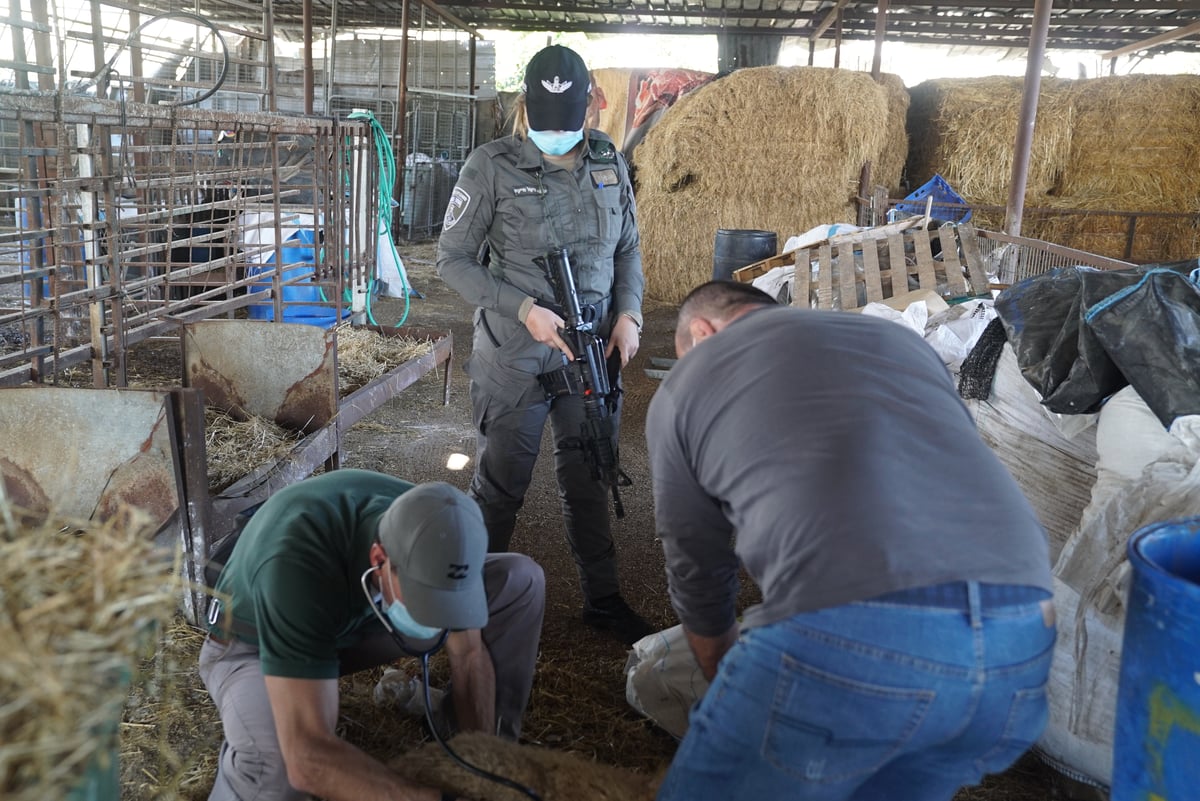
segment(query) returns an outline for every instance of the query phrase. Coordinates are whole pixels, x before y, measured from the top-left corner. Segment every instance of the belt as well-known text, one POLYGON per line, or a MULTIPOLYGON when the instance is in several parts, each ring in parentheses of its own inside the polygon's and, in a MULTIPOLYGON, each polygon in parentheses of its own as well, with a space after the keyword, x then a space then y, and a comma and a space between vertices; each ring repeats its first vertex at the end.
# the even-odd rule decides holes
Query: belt
MULTIPOLYGON (((952 582, 935 585, 905 589, 884 594, 866 600, 873 603, 888 603, 939 608, 969 609, 969 586, 967 582, 952 582)), ((1051 593, 1039 587, 1024 585, 996 584, 978 584, 980 604, 983 610, 1036 603, 1051 598, 1051 593)))

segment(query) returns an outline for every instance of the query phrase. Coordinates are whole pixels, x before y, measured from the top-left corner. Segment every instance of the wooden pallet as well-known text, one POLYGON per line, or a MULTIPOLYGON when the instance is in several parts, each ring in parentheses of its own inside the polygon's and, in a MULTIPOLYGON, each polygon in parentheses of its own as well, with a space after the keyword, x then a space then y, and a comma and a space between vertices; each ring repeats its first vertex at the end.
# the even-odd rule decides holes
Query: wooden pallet
POLYGON ((947 300, 985 295, 990 287, 974 229, 968 225, 945 225, 932 232, 923 227, 922 217, 835 238, 759 262, 735 273, 737 280, 749 281, 775 267, 788 265, 797 266, 792 291, 793 305, 809 306, 813 297, 817 308, 850 310, 910 292, 910 277, 915 277, 918 289, 935 291, 947 300), (936 235, 941 246, 941 260, 933 258, 932 239, 936 235))

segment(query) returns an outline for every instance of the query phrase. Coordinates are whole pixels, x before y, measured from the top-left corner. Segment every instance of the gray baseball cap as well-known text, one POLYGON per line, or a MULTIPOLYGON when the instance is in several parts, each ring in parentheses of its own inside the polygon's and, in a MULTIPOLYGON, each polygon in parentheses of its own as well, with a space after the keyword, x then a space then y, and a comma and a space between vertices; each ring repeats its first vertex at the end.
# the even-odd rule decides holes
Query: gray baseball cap
POLYGON ((397 572, 404 603, 415 621, 424 625, 455 630, 482 628, 488 621, 487 602, 482 572, 488 545, 488 536, 480 508, 475 501, 452 485, 442 482, 431 482, 418 485, 400 495, 380 518, 378 532, 380 543, 397 572))

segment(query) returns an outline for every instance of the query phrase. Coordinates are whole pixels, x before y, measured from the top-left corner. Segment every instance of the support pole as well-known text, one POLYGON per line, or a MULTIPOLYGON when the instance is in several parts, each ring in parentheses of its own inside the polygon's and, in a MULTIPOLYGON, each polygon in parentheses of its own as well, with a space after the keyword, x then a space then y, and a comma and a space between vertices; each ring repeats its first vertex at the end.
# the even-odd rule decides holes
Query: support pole
POLYGON ((1019 124, 1014 149, 1013 167, 1004 230, 1015 237, 1020 235, 1024 206, 1024 198, 1040 89, 1041 74, 1053 0, 1035 0, 1034 16, 1027 58, 1027 65, 1019 124))
POLYGON ((304 113, 311 116, 314 112, 314 93, 315 89, 313 51, 313 0, 303 0, 302 10, 303 70, 303 89, 304 113))
POLYGON ((877 82, 881 74, 882 49, 886 31, 886 25, 889 0, 877 0, 877 12, 875 32, 874 51, 871 74, 877 82))

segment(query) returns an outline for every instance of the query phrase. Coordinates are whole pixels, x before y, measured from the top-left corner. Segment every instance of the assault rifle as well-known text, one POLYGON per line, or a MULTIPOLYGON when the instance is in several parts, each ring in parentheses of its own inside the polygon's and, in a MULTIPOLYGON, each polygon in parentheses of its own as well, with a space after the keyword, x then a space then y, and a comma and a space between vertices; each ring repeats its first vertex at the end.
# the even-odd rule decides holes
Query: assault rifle
POLYGON ((567 250, 558 249, 534 260, 545 272, 553 288, 565 325, 562 335, 575 357, 569 361, 563 354, 563 368, 542 374, 539 378, 549 397, 580 395, 583 399, 585 416, 577 446, 584 450, 594 480, 606 482, 610 488, 616 517, 623 518, 624 510, 618 488, 632 483, 619 464, 619 451, 613 418, 620 390, 611 384, 604 354, 605 342, 595 331, 596 324, 594 307, 581 308, 567 250))

